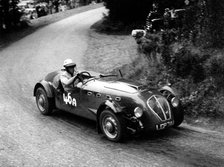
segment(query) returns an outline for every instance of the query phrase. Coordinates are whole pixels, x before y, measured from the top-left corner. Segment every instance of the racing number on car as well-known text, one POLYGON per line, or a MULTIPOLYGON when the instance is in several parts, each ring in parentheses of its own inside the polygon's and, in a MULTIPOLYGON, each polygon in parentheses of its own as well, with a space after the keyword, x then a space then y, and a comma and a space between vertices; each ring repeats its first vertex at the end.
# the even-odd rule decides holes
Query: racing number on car
POLYGON ((63 93, 63 102, 64 100, 65 104, 68 104, 76 107, 77 106, 77 102, 76 99, 71 97, 71 93, 68 93, 67 96, 63 93))

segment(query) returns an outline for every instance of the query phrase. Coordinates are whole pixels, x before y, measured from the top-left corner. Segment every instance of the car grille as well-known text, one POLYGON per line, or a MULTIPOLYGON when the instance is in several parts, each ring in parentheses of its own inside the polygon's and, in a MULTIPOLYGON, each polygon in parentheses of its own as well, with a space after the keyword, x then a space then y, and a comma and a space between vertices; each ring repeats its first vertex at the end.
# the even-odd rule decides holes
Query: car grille
POLYGON ((163 97, 158 95, 154 95, 152 96, 147 100, 147 104, 148 106, 159 119, 163 121, 168 120, 172 117, 171 116, 170 107, 168 101, 163 97))

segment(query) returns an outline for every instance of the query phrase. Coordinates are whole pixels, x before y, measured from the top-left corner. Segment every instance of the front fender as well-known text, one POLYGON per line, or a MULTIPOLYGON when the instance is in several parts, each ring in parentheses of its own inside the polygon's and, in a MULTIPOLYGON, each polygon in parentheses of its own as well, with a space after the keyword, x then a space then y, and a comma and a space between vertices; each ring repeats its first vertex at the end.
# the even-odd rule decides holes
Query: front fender
POLYGON ((176 89, 170 87, 166 85, 167 86, 163 86, 163 87, 159 89, 159 92, 161 92, 165 90, 168 91, 174 95, 174 96, 179 97, 179 95, 176 89))
POLYGON ((101 133, 101 130, 99 124, 99 118, 101 113, 106 109, 111 109, 114 113, 118 113, 122 111, 122 107, 117 103, 113 101, 109 100, 106 100, 106 101, 102 103, 99 107, 97 111, 97 129, 98 133, 101 133))
POLYGON ((54 89, 52 85, 50 85, 52 84, 44 80, 42 80, 36 84, 34 88, 33 94, 35 97, 36 90, 40 87, 42 87, 46 92, 48 97, 52 98, 53 96, 54 98, 54 93, 53 89, 54 89))

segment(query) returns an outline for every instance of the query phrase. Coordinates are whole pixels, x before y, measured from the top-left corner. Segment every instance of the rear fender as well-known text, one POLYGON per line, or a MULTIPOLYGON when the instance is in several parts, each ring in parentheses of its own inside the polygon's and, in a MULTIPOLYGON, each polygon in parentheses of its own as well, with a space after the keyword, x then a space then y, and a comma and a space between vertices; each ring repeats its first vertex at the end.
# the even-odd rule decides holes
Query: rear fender
POLYGON ((54 96, 53 86, 51 85, 52 84, 44 80, 42 80, 36 84, 34 90, 33 94, 35 97, 36 90, 40 87, 41 87, 46 91, 47 95, 49 98, 53 98, 54 96))

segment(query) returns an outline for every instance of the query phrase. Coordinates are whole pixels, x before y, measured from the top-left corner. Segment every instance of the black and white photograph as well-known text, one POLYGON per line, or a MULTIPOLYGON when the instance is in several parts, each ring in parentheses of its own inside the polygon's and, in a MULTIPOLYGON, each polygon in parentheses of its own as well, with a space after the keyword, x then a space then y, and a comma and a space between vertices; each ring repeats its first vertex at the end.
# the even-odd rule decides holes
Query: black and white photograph
POLYGON ((0 0, 0 167, 224 167, 224 162, 224 1, 219 0, 48 0, 0 0))

